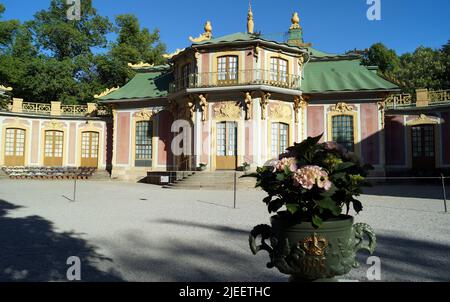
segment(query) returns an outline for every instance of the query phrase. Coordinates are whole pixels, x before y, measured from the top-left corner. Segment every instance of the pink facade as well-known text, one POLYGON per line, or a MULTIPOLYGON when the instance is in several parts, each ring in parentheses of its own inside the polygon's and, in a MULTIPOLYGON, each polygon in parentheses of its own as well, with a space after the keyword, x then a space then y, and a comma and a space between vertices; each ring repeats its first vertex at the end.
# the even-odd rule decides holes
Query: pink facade
POLYGON ((167 111, 162 111, 159 115, 158 134, 159 138, 158 145, 158 165, 164 165, 171 166, 173 162, 173 156, 171 150, 172 135, 171 131, 171 127, 173 122, 173 118, 171 113, 167 111))
POLYGON ((324 106, 311 106, 307 108, 307 122, 308 136, 313 137, 315 137, 324 133, 325 132, 324 125, 324 106))
POLYGON ((31 149, 31 163, 37 164, 39 161, 39 157, 38 159, 39 153, 39 146, 40 126, 40 122, 38 121, 33 121, 32 124, 32 130, 31 149))
POLYGON ((402 166, 406 165, 405 140, 406 130, 404 126, 404 116, 385 116, 385 135, 386 165, 397 165, 402 166))
POLYGON ((442 131, 442 153, 443 161, 444 165, 450 165, 450 110, 449 112, 445 112, 441 114, 441 117, 443 121, 443 123, 441 127, 442 131))
POLYGON ((361 104, 360 108, 361 112, 361 123, 365 126, 361 128, 361 153, 363 161, 371 164, 376 165, 380 164, 380 146, 379 127, 379 123, 378 108, 376 104, 361 104))
POLYGON ((245 153, 244 161, 248 163, 252 163, 254 159, 253 144, 253 125, 251 121, 246 121, 245 130, 245 148, 246 152, 245 153))
POLYGON ((76 123, 70 123, 69 130, 69 152, 68 163, 72 165, 76 164, 75 163, 76 139, 76 123))
POLYGON ((130 113, 126 112, 122 112, 117 114, 117 138, 116 136, 117 141, 115 142, 117 147, 116 152, 117 152, 116 157, 117 164, 122 164, 126 165, 129 164, 130 148, 130 113))

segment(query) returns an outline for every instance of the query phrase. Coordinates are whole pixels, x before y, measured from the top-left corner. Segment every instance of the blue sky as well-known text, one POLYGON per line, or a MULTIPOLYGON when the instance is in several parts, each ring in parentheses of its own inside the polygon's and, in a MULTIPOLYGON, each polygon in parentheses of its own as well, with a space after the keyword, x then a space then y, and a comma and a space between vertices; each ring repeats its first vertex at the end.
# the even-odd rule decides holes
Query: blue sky
MULTIPOLYGON (((382 42, 400 54, 412 51, 421 45, 435 48, 439 48, 450 39, 450 0, 381 0, 381 21, 369 21, 366 16, 368 6, 365 0, 252 0, 256 29, 264 34, 276 34, 289 30, 291 13, 298 10, 304 32, 305 42, 311 42, 315 48, 328 52, 341 53, 354 48, 361 49, 367 48, 375 42, 382 42)), ((214 37, 246 30, 246 19, 248 0, 171 0, 93 0, 94 5, 101 14, 113 18, 117 15, 126 13, 135 14, 139 19, 142 26, 160 29, 162 38, 170 51, 188 46, 190 35, 195 36, 203 32, 203 27, 206 20, 212 20, 214 37)), ((30 20, 35 12, 48 7, 50 0, 0 0, 5 5, 7 10, 3 18, 11 19, 30 20)))

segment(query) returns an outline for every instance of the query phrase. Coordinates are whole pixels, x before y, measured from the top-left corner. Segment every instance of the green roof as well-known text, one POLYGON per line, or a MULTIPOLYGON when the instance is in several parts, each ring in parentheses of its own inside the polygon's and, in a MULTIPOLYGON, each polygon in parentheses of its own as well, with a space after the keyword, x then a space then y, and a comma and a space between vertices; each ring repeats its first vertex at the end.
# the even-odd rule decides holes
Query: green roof
POLYGON ((301 90, 305 93, 343 92, 350 91, 386 90, 396 90, 400 88, 392 83, 385 80, 361 64, 360 60, 337 60, 333 61, 322 61, 310 62, 305 66, 304 77, 305 77, 302 83, 301 90))
POLYGON ((137 99, 148 99, 164 97, 168 95, 169 84, 173 81, 173 75, 166 70, 160 70, 158 71, 152 71, 137 73, 133 79, 124 86, 117 90, 101 98, 102 101, 114 100, 137 99))

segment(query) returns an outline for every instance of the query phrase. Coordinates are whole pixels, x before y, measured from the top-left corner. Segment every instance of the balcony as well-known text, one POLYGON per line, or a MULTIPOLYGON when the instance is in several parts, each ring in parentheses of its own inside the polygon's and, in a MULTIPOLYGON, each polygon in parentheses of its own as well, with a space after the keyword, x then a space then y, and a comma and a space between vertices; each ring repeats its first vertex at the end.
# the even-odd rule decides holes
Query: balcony
POLYGON ((417 108, 433 108, 446 107, 450 106, 450 90, 445 90, 433 91, 425 89, 417 89, 415 94, 401 94, 393 95, 389 96, 386 100, 386 110, 405 110, 417 108))
POLYGON ((257 70, 242 70, 235 72, 221 72, 201 73, 191 74, 186 78, 180 78, 171 83, 169 89, 169 93, 176 93, 186 89, 216 88, 221 87, 243 86, 258 85, 264 85, 287 89, 298 90, 300 89, 300 76, 274 72, 267 70, 255 69, 257 70))

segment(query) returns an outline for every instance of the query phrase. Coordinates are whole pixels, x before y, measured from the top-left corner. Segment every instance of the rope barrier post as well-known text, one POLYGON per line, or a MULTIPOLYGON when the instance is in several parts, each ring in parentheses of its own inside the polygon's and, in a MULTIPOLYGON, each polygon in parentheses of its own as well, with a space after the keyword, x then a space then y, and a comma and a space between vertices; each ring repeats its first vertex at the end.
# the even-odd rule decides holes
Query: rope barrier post
POLYGON ((445 183, 445 178, 443 174, 441 174, 442 185, 443 189, 443 193, 444 203, 445 213, 448 213, 447 202, 446 190, 445 183))
POLYGON ((236 200, 237 184, 237 172, 235 172, 234 175, 234 209, 236 209, 236 200))
POLYGON ((77 184, 77 178, 79 177, 75 176, 74 179, 74 187, 73 198, 73 202, 77 201, 76 200, 76 196, 77 184))

